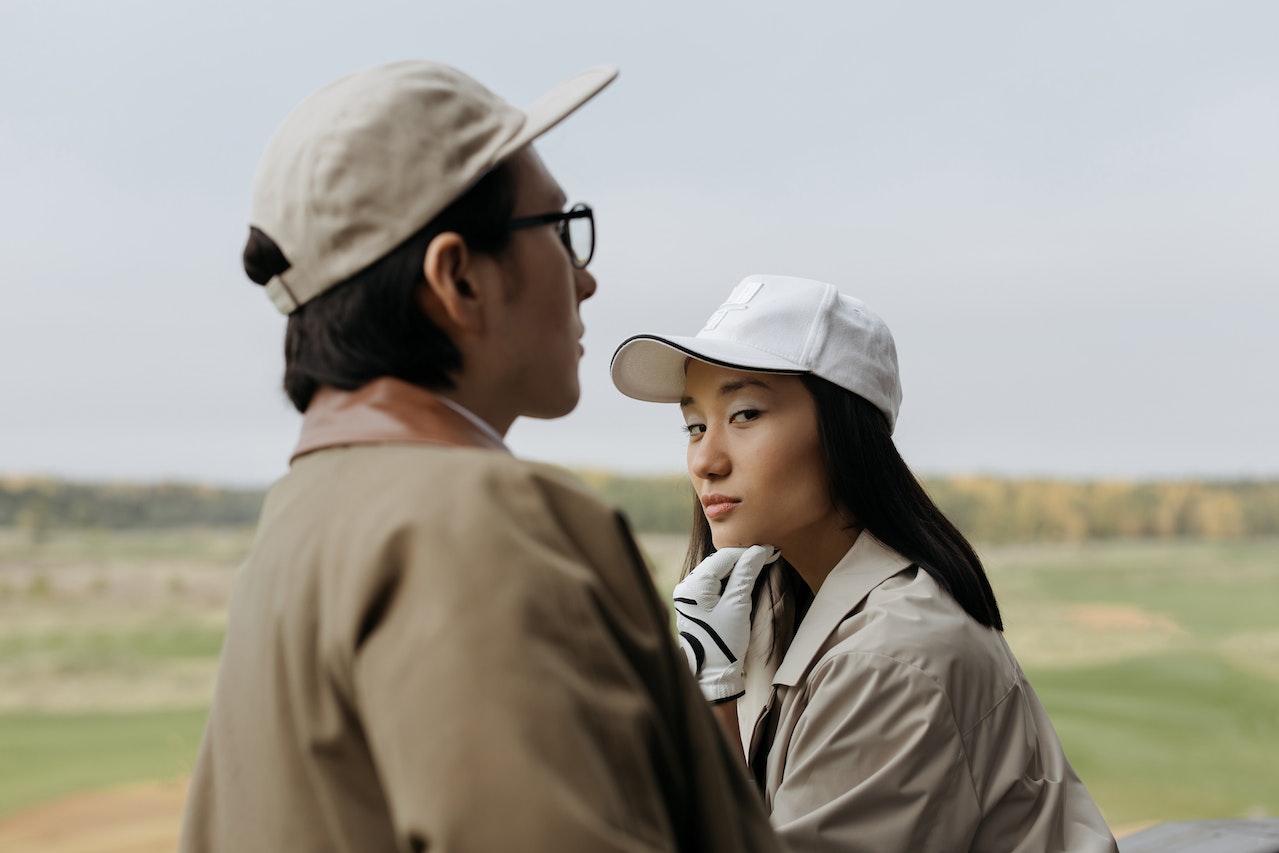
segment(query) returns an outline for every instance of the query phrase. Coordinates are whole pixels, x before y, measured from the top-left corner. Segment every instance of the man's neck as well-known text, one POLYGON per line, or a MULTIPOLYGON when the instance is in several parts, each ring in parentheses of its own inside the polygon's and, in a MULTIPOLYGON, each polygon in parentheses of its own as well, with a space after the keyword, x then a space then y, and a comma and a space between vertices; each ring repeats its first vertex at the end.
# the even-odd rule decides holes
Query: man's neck
POLYGON ((459 386, 452 388, 433 391, 438 397, 460 408, 466 414, 478 419, 500 438, 504 438, 514 420, 513 416, 497 410, 501 408, 491 403, 493 395, 479 393, 464 387, 459 386))
POLYGON ((469 408, 446 394, 436 392, 436 395, 442 402, 467 419, 483 432, 487 434, 497 442, 504 444, 505 429, 501 433, 479 415, 469 408))

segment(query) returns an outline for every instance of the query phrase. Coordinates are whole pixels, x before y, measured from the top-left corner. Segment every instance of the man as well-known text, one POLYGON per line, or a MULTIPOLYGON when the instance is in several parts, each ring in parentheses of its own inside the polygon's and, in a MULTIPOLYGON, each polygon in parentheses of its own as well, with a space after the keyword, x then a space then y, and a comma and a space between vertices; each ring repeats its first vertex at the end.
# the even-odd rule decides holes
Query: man
POLYGON ((775 842, 754 791, 733 759, 668 634, 668 621, 622 519, 558 469, 513 459, 502 438, 517 416, 559 417, 577 405, 581 301, 592 295, 593 216, 586 206, 572 207, 529 143, 611 82, 615 69, 591 69, 520 112, 453 68, 405 61, 356 73, 314 94, 290 115, 268 146, 255 183, 245 268, 288 317, 285 389, 305 417, 290 471, 268 494, 255 542, 233 592, 217 688, 189 795, 182 841, 184 851, 507 851, 773 850, 775 842))

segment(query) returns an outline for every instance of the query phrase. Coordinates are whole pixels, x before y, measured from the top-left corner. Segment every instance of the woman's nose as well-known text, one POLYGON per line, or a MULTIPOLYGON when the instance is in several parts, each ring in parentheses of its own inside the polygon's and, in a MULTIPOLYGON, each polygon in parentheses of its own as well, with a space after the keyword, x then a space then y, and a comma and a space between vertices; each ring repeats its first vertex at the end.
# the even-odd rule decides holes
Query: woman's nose
POLYGON ((700 438, 689 445, 687 462, 690 474, 701 479, 712 479, 725 476, 731 471, 731 461, 718 430, 708 427, 700 438))

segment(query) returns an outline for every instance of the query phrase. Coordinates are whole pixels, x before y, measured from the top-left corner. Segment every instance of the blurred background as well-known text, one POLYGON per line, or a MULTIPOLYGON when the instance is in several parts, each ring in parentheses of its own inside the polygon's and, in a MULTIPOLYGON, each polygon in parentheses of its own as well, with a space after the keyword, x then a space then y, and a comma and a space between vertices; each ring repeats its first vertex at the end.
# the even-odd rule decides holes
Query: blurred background
POLYGON ((286 112, 314 89, 358 67, 411 56, 452 62, 520 106, 584 67, 609 62, 623 71, 612 88, 537 145, 570 197, 596 207, 598 294, 584 306, 583 404, 560 422, 519 421, 508 438, 518 454, 571 466, 633 518, 662 587, 671 584, 688 518, 677 413, 621 397, 606 378, 612 348, 635 332, 693 333, 741 277, 760 271, 824 279, 867 301, 894 329, 906 391, 897 436, 902 453, 987 560, 1015 648, 1105 816, 1120 831, 1174 818, 1279 816, 1279 617, 1279 394, 1275 394, 1279 194, 1279 7, 1266 2, 882 3, 436 3, 228 2, 198 6, 142 0, 0 2, 0 249, 4 263, 0 387, 0 850, 169 850, 215 673, 228 587, 248 546, 263 490, 284 471, 299 422, 279 388, 283 319, 239 269, 252 173, 268 138, 286 112))

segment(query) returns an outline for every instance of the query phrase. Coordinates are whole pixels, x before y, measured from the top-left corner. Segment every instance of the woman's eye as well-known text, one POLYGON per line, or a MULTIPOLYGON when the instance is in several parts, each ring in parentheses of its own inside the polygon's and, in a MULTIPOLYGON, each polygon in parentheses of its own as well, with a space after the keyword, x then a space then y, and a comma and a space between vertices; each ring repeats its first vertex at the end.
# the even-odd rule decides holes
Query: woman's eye
POLYGON ((704 424, 692 423, 684 425, 683 429, 684 431, 689 437, 697 437, 703 434, 706 428, 704 424))
POLYGON ((751 421, 759 417, 761 411, 753 409, 746 409, 734 412, 730 419, 730 423, 741 423, 751 421))

